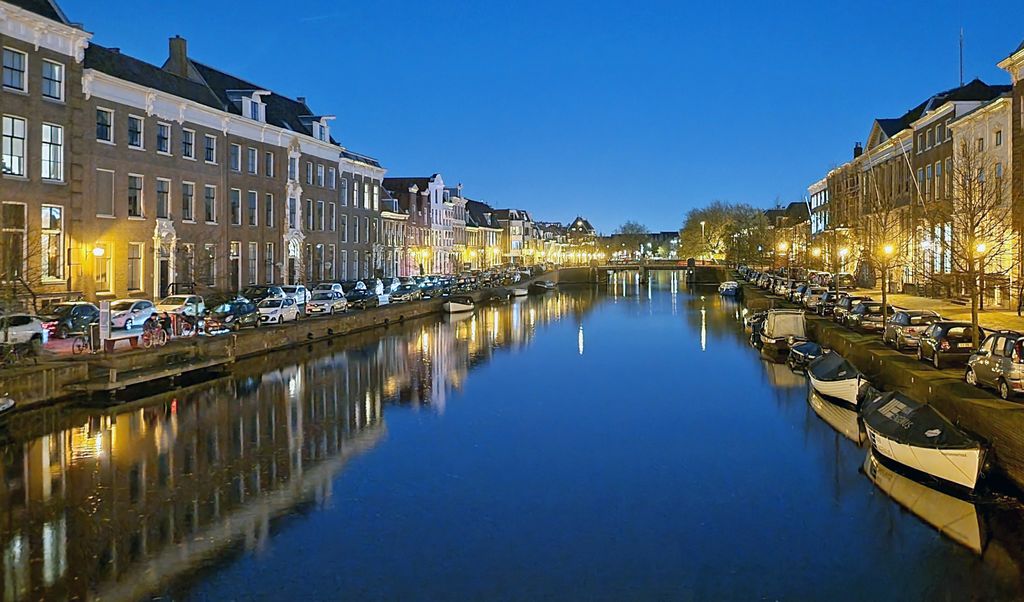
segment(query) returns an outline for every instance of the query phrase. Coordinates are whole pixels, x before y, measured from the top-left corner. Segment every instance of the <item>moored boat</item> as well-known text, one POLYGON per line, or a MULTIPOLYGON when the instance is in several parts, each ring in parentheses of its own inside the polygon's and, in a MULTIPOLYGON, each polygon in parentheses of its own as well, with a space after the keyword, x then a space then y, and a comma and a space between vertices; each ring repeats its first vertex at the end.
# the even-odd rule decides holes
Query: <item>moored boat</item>
POLYGON ((511 293, 513 297, 524 297, 528 295, 529 291, 525 288, 518 287, 511 289, 511 293))
POLYGON ((736 296, 740 286, 738 282, 734 281, 727 281, 720 284, 718 288, 718 292, 723 296, 736 296))
POLYGON ((763 351, 770 353, 780 354, 789 350, 792 345, 807 340, 804 311, 795 310, 787 310, 771 309, 768 313, 759 336, 763 351))
POLYGON ((475 304, 472 298, 467 296, 453 296, 443 303, 443 310, 448 313, 453 313, 466 312, 474 310, 475 304))
POLYGON ((537 281, 530 284, 528 290, 530 293, 537 294, 541 294, 549 292, 555 289, 555 283, 551 281, 537 281))
POLYGON ((791 346, 787 360, 787 363, 792 370, 805 370, 810 362, 821 356, 824 352, 820 345, 811 341, 807 341, 791 346))
POLYGON ((7 413, 15 408, 16 404, 15 400, 9 396, 3 395, 5 396, 0 396, 0 416, 7 413))
POLYGON ((813 388, 821 395, 849 404, 854 407, 858 406, 859 393, 865 381, 861 373, 839 354, 832 350, 807 364, 807 374, 813 388))
POLYGON ((912 471, 929 475, 942 481, 973 491, 983 471, 986 450, 982 444, 955 426, 930 405, 919 403, 897 392, 873 394, 863 405, 861 415, 872 448, 881 456, 912 471))

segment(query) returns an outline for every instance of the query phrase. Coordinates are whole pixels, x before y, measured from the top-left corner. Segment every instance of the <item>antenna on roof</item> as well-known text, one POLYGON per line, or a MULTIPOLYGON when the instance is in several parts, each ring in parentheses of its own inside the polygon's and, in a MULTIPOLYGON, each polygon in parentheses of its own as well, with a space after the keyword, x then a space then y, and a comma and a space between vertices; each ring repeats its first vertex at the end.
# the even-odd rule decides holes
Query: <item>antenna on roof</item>
POLYGON ((960 28, 959 47, 959 85, 962 87, 964 84, 964 31, 963 27, 960 28))

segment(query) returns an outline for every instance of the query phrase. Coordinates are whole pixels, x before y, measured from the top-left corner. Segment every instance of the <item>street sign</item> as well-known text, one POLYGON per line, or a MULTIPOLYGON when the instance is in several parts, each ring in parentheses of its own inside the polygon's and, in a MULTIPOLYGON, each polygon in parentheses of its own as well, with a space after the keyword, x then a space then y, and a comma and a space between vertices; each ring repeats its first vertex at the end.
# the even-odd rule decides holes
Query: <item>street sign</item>
POLYGON ((110 311, 110 301, 100 301, 99 327, 99 336, 101 341, 104 341, 110 338, 111 323, 110 320, 111 316, 110 311))

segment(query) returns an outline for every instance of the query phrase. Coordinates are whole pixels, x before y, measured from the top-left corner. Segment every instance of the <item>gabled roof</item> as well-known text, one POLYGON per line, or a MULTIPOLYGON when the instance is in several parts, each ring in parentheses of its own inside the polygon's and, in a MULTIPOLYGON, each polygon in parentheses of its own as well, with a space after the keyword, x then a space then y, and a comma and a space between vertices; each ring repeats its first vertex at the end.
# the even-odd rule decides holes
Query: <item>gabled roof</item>
POLYGON ((499 209, 495 211, 495 217, 500 220, 504 221, 513 220, 519 220, 532 221, 529 213, 524 210, 518 209, 499 209))
POLYGON ((501 225, 496 218, 494 209, 486 203, 469 199, 466 199, 467 218, 467 225, 471 225, 481 227, 500 229, 501 225))
POLYGON ((219 110, 225 110, 224 105, 207 86, 173 74, 154 65, 124 54, 117 50, 90 43, 85 52, 84 66, 120 79, 186 99, 219 110))
POLYGON ((794 224, 809 220, 809 212, 807 204, 801 201, 790 202, 785 211, 785 216, 789 224, 794 224))
POLYGON ((3 0, 10 4, 38 15, 65 25, 71 25, 66 16, 56 3, 51 0, 3 0))
POLYGON ((892 118, 890 119, 878 119, 876 122, 883 133, 884 133, 888 139, 895 135, 907 127, 901 118, 892 118))
POLYGON ((580 216, 578 216, 569 223, 568 228, 572 228, 577 227, 582 228, 584 231, 593 233, 595 230, 588 220, 580 216))

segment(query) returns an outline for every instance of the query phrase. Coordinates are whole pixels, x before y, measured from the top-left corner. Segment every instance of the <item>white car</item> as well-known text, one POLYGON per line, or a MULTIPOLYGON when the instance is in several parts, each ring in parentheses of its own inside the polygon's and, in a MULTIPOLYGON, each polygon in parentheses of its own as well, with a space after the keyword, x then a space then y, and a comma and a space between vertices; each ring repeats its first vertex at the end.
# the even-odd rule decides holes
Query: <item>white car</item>
POLYGON ((282 299, 278 298, 269 298, 262 301, 258 304, 257 308, 260 314, 260 324, 279 324, 289 321, 297 321, 299 317, 298 305, 292 297, 286 297, 282 299))
POLYGON ((299 307, 304 307, 311 297, 311 294, 304 285, 298 284, 300 285, 282 285, 281 288, 287 297, 291 297, 299 307))
POLYGON ((119 299, 110 303, 110 319, 112 328, 122 328, 126 330, 131 330, 136 327, 140 327, 155 313, 155 306, 151 301, 142 299, 119 299))
POLYGON ((345 296, 339 292, 327 290, 319 290, 314 292, 306 307, 306 311, 308 315, 332 315, 336 313, 341 313, 347 311, 347 300, 345 296))
POLYGON ((32 341, 38 341, 38 345, 44 345, 48 339, 48 331, 43 322, 40 318, 26 314, 13 314, 0 318, 0 341, 12 344, 26 343, 32 341))
POLYGON ((173 295, 160 300, 156 305, 157 312, 164 313, 178 314, 191 316, 202 315, 205 311, 205 304, 202 296, 194 295, 173 295))
POLYGON ((344 294, 343 286, 339 283, 331 282, 322 282, 317 285, 311 292, 312 296, 315 296, 318 292, 331 291, 339 293, 344 294))

